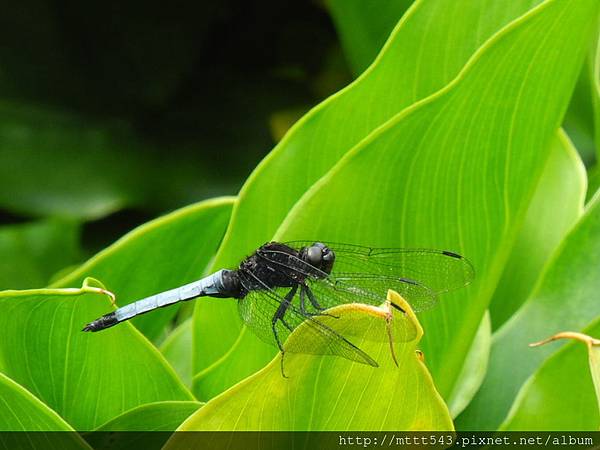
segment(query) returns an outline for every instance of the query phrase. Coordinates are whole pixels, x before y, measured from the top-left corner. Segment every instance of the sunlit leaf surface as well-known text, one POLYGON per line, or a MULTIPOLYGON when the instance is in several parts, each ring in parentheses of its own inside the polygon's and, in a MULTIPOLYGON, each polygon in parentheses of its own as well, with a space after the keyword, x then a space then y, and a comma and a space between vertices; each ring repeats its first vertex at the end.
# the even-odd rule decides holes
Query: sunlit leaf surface
POLYGON ((583 213, 586 189, 587 187, 585 169, 576 151, 563 131, 553 140, 549 158, 534 195, 531 201, 523 224, 490 304, 490 310, 493 328, 497 329, 514 314, 530 295, 544 266, 565 235, 583 213), (559 209, 561 214, 555 214, 559 209))
MULTIPOLYGON (((182 425, 179 430, 385 430, 451 430, 452 424, 448 411, 434 386, 426 367, 416 349, 423 332, 412 310, 397 293, 390 291, 388 299, 407 311, 407 315, 385 304, 380 307, 358 304, 344 305, 327 310, 335 317, 324 317, 317 319, 341 333, 380 363, 378 368, 334 357, 287 353, 284 360, 284 368, 287 378, 282 377, 280 356, 276 357, 262 370, 209 402, 182 425), (394 364, 391 356, 388 329, 392 336, 398 367, 394 364), (416 335, 412 341, 406 342, 406 331, 416 329, 416 335)), ((291 335, 285 345, 287 351, 303 346, 315 336, 304 322, 291 335)), ((183 436, 175 435, 166 448, 176 448, 183 436)), ((321 341, 312 344, 327 346, 327 342, 321 341)), ((321 353, 327 353, 327 348, 320 348, 321 353)))

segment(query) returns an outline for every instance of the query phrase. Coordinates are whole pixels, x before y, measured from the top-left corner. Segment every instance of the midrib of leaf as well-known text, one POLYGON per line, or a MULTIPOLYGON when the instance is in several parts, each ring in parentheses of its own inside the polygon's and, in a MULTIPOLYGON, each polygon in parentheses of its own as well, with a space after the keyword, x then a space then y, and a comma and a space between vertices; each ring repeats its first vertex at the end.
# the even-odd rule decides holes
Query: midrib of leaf
MULTIPOLYGON (((556 2, 549 1, 538 6, 512 22, 505 26, 488 40, 483 46, 479 48, 475 54, 470 58, 468 63, 459 74, 451 83, 429 97, 425 98, 403 110, 391 120, 376 128, 377 129, 363 140, 350 151, 350 154, 357 149, 366 145, 373 139, 383 132, 387 130, 391 123, 394 123, 409 116, 416 108, 425 108, 429 103, 446 94, 451 95, 450 90, 459 83, 465 75, 467 71, 485 52, 488 48, 496 42, 499 37, 510 32, 511 29, 519 27, 523 22, 538 14, 538 13, 556 2)), ((520 198, 524 199, 520 209, 514 212, 514 216, 507 215, 509 219, 513 219, 513 224, 517 225, 524 217, 527 207, 528 199, 532 198, 536 184, 534 181, 531 185, 528 191, 523 194, 520 198)), ((504 263, 508 255, 508 249, 502 251, 496 255, 496 258, 486 262, 483 269, 490 270, 492 274, 496 274, 498 278, 504 263)), ((515 239, 518 226, 511 227, 504 225, 505 229, 501 236, 503 243, 509 243, 515 239)), ((489 299, 498 279, 494 280, 490 276, 491 282, 480 292, 482 296, 489 299)), ((335 168, 322 178, 305 194, 305 198, 310 195, 310 192, 316 190, 323 184, 324 180, 330 178, 335 171, 335 168)), ((475 334, 475 329, 465 331, 461 330, 464 334, 459 336, 462 340, 470 341, 471 337, 475 334)), ((287 226, 287 222, 293 222, 289 214, 277 233, 278 238, 282 234, 281 230, 285 230, 287 226)), ((527 173, 528 178, 538 179, 542 169, 537 167, 539 173, 527 173)), ((254 347, 257 353, 264 351, 265 356, 273 354, 272 350, 261 349, 254 347)), ((238 327, 240 323, 239 320, 229 317, 227 322, 238 327)), ((464 155, 461 159, 461 170, 466 167, 469 162, 464 155)), ((347 153, 335 167, 336 169, 342 166, 343 162, 351 155, 347 153)), ((480 318, 482 311, 469 311, 474 317, 477 316, 480 318)), ((409 167, 406 172, 401 175, 409 178, 412 172, 409 167)), ((450 318, 450 315, 448 319, 444 319, 442 326, 446 327, 450 318)), ((511 198, 506 191, 502 191, 502 196, 511 198)), ((237 216, 236 215, 230 224, 230 231, 232 228, 232 223, 235 222, 237 216)), ((236 354, 229 348, 228 353, 232 356, 236 354)), ((460 233, 460 242, 464 242, 464 236, 460 233)), ((485 247, 490 248, 490 242, 486 242, 485 247)), ((487 203, 482 206, 491 210, 487 203)), ((554 21, 552 26, 555 26, 560 22, 554 21)), ((250 182, 243 187, 249 189, 250 182)), ((493 76, 498 76, 500 72, 496 71, 493 76)), ((513 125, 515 120, 514 112, 512 116, 513 125)), ((490 86, 492 79, 488 79, 488 86, 490 86)), ((240 340, 234 345, 239 347, 240 340)), ((229 308, 228 312, 233 312, 233 308, 229 308)), ((275 152, 267 157, 272 158, 275 152)), ((214 264, 218 265, 219 257, 214 264)), ((400 234, 404 233, 404 230, 400 230, 400 234)), ((415 164, 413 159, 410 164, 415 164)), ((447 314, 443 310, 442 315, 447 314)), ((460 365, 458 361, 455 364, 460 365)), ((301 122, 298 126, 305 122, 301 122)), ((459 120, 455 117, 454 120, 459 120)), ((558 126, 558 120, 556 125, 558 126)), ((486 220, 486 226, 488 225, 486 220)), ((507 176, 507 174, 502 175, 507 176)))
MULTIPOLYGON (((537 6, 524 15, 508 24, 490 38, 483 46, 478 49, 458 75, 447 85, 435 93, 409 106, 385 123, 378 127, 343 156, 338 163, 303 195, 288 214, 275 235, 274 240, 282 240, 287 230, 292 228, 297 216, 302 214, 305 204, 313 197, 317 196, 321 188, 333 178, 365 147, 376 140, 384 133, 415 112, 446 95, 452 95, 453 90, 465 77, 480 58, 496 42, 528 20, 540 13, 559 0, 551 0, 537 6)), ((491 262, 489 272, 493 275, 478 297, 487 299, 482 304, 485 308, 468 308, 465 314, 471 319, 465 322, 471 322, 476 318, 480 319, 500 277, 503 267, 510 253, 511 244, 515 241, 519 230, 524 220, 528 205, 532 199, 543 169, 543 164, 538 166, 530 178, 537 181, 531 184, 523 202, 512 218, 509 207, 510 203, 510 196, 507 189, 510 185, 506 182, 509 167, 507 158, 505 163, 503 196, 505 200, 505 210, 504 233, 500 239, 502 243, 491 262)), ((518 100, 511 117, 510 142, 512 142, 514 129, 525 83, 524 81, 519 90, 518 100)), ((476 330, 462 326, 457 337, 459 342, 471 342, 476 330)), ((552 31, 559 23, 568 10, 566 7, 554 21, 542 41, 546 42, 552 31)), ((456 359, 452 367, 446 367, 444 370, 457 376, 463 360, 456 359)), ((438 385, 441 392, 450 392, 455 380, 448 384, 438 385)), ((531 62, 527 65, 524 80, 526 80, 533 66, 531 62)), ((407 216, 405 207, 407 203, 405 196, 402 223, 406 223, 407 216)), ((412 165, 404 176, 411 178, 412 165)), ((434 129, 435 117, 428 128, 430 130, 434 129)), ((495 79, 491 79, 488 86, 493 86, 495 79)), ((550 143, 551 136, 548 136, 546 144, 550 143)), ((534 55, 540 54, 539 46, 534 55)), ((416 162, 417 158, 412 158, 412 164, 416 162)), ((561 110, 566 111, 566 103, 561 110)), ((509 52, 502 59, 508 58, 509 52)), ((438 115, 442 114, 443 108, 438 115)), ((513 47, 519 43, 515 42, 513 47)))

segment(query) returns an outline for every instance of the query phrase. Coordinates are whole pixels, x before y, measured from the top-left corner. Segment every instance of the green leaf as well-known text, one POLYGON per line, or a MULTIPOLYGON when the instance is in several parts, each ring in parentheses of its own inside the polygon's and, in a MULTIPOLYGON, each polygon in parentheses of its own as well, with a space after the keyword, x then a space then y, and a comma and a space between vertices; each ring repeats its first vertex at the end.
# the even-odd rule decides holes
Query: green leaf
POLYGON ((451 394, 449 395, 447 403, 453 418, 457 417, 468 405, 478 390, 485 377, 491 344, 491 321, 489 313, 486 312, 481 322, 477 332, 472 342, 457 381, 451 394))
MULTIPOLYGON (((282 377, 281 359, 278 355, 262 370, 209 402, 182 425, 179 431, 206 430, 351 430, 355 429, 368 430, 396 429, 409 430, 453 430, 452 422, 445 404, 437 392, 425 365, 416 350, 423 331, 408 304, 397 294, 390 291, 387 299, 407 311, 406 315, 386 303, 380 307, 356 304, 338 306, 327 311, 338 318, 324 317, 316 319, 340 332, 377 361, 381 367, 373 367, 339 358, 290 353, 297 347, 304 348, 309 345, 315 353, 328 353, 329 340, 319 340, 306 322, 297 327, 285 343, 286 354, 283 365, 287 378, 282 377), (388 327, 391 334, 398 364, 394 365, 390 350, 388 327)), ((166 448, 179 448, 176 434, 166 448)))
POLYGON ((0 409, 0 431, 69 431, 73 430, 58 414, 49 408, 27 390, 12 380, 2 373, 0 373, 0 402, 2 406, 0 409))
POLYGON ((169 433, 153 433, 159 431, 173 431, 187 418, 202 406, 202 403, 189 401, 163 401, 165 402, 148 403, 128 411, 101 426, 91 433, 83 435, 93 448, 99 449, 110 448, 111 450, 139 448, 150 449, 161 448, 169 437, 169 433))
POLYGON ((590 203, 581 219, 561 244, 549 263, 530 297, 514 316, 494 335, 487 376, 479 391, 467 409, 457 420, 457 429, 492 430, 497 428, 507 415, 513 399, 525 381, 551 352, 550 348, 541 348, 532 353, 526 345, 563 329, 581 330, 590 320, 600 315, 600 304, 597 300, 597 294, 600 288, 600 279, 597 275, 597 268, 600 264, 600 195, 597 195, 590 203))
POLYGON ((46 286, 52 275, 61 269, 74 263, 79 256, 78 244, 80 227, 77 223, 69 221, 53 220, 47 220, 25 224, 0 226, 0 289, 21 289, 46 286))
MULTIPOLYGON (((228 197, 224 197, 201 202, 181 209, 143 225, 129 233, 118 241, 95 256, 75 271, 53 285, 53 287, 65 287, 79 285, 85 277, 90 276, 100 279, 106 284, 107 288, 116 294, 118 304, 122 306, 128 303, 165 290, 173 288, 198 279, 203 275, 220 242, 229 218, 233 199, 228 197)), ((177 313, 178 307, 169 307, 135 319, 132 322, 148 337, 153 340, 158 338, 167 324, 177 313)))
MULTIPOLYGON (((395 24, 413 2, 405 0, 389 0, 385 2, 366 2, 359 0, 329 0, 327 4, 339 34, 345 54, 355 74, 359 75, 375 58, 395 24)), ((600 116, 598 112, 600 105, 600 75, 597 48, 599 43, 598 39, 594 39, 590 53, 581 72, 572 98, 563 123, 587 166, 594 158, 594 147, 600 148, 600 139, 596 138, 596 146, 593 138, 600 132, 600 116)), ((455 23, 463 23, 465 15, 469 15, 469 8, 481 6, 465 5, 456 1, 456 5, 446 11, 450 20, 453 13, 461 16, 456 18, 455 23)), ((494 18, 490 22, 497 20, 504 14, 509 13, 506 9, 507 5, 486 3, 486 14, 494 18), (492 9, 500 6, 504 11, 500 14, 492 9)), ((447 40, 453 43, 458 40, 452 35, 458 27, 448 29, 447 40)), ((537 1, 527 2, 533 6, 537 1)), ((520 7, 519 3, 513 6, 520 7)))
POLYGON ((174 431, 183 421, 200 408, 203 404, 199 402, 191 401, 160 401, 162 402, 147 403, 127 411, 95 429, 94 432, 111 431, 144 431, 148 432, 157 431, 174 431))
POLYGON ((586 202, 591 200, 600 188, 600 165, 596 164, 593 168, 588 171, 588 188, 586 198, 586 202))
POLYGON ((598 39, 596 37, 590 40, 591 47, 582 69, 567 111, 563 123, 563 127, 573 142, 581 157, 586 166, 592 165, 596 158, 595 128, 596 103, 598 102, 598 93, 594 78, 595 53, 598 39))
POLYGON ((23 387, 0 372, 0 447, 7 449, 38 449, 42 448, 52 450, 91 449, 80 437, 61 417, 23 387), (24 431, 36 433, 19 433, 24 431), (17 433, 6 433, 8 431, 17 433))
MULTIPOLYGON (((589 431, 598 429, 600 421, 600 341, 580 333, 562 332, 539 344, 562 338, 581 340, 586 344, 588 354, 586 359, 584 347, 575 341, 564 346, 544 362, 522 387, 507 418, 501 426, 502 430, 546 430, 550 431, 573 430, 589 431), (539 414, 542 406, 544 414, 539 414)), ((590 335, 600 336, 600 320, 596 320, 585 332, 590 335)))
POLYGON ((576 222, 583 212, 586 189, 586 178, 585 169, 576 151, 563 131, 553 141, 548 160, 528 209, 525 219, 490 304, 490 310, 493 328, 497 329, 513 315, 529 296, 545 264, 552 253, 558 246, 567 232, 576 222), (555 214, 559 209, 561 214, 555 214))
POLYGON ((600 162, 600 23, 599 23, 593 44, 590 48, 590 53, 588 57, 591 83, 591 93, 594 116, 594 133, 596 148, 596 159, 597 163, 600 162))
MULTIPOLYGON (((599 6, 596 1, 549 0, 506 27, 483 46, 455 80, 440 91, 398 114, 355 147, 296 204, 275 236, 277 240, 304 239, 359 243, 372 246, 445 248, 467 255, 474 264, 478 275, 475 285, 447 296, 437 309, 422 315, 428 333, 424 342, 430 368, 439 390, 446 398, 453 389, 467 353, 518 231, 549 154, 550 145, 570 97, 599 6)), ((209 398, 218 386, 224 389, 266 362, 274 352, 245 333, 231 349, 232 339, 222 331, 218 342, 231 348, 217 365, 236 367, 236 371, 211 366, 197 377, 194 389, 201 398, 209 398)), ((241 206, 235 212, 229 232, 238 231, 242 237, 230 235, 217 259, 219 263, 235 254, 227 246, 246 238, 242 248, 257 237, 236 228, 243 220, 241 206)), ((230 335, 239 320, 233 305, 210 316, 230 335)), ((272 218, 280 207, 265 195, 261 208, 272 218)), ((218 302, 197 303, 197 313, 212 314, 218 302)), ((275 180, 264 173, 265 166, 276 158, 272 155, 254 175, 253 180, 264 176, 272 186, 275 180)), ((277 191, 282 205, 289 201, 292 183, 277 191)), ((239 204, 255 202, 248 193, 255 194, 256 185, 241 194, 239 204)), ((295 127, 298 133, 313 122, 310 114, 295 127)), ((313 164, 310 147, 303 146, 303 158, 313 164)), ((323 123, 324 129, 331 129, 332 124, 323 123)), ((324 161, 315 156, 315 165, 324 161)), ((410 10, 417 16, 418 8, 410 10)))
POLYGON ((172 331, 161 345, 160 350, 163 355, 175 370, 181 379, 187 387, 191 387, 192 383, 192 354, 193 350, 192 327, 192 319, 189 318, 172 331))
POLYGON ((328 0, 327 5, 339 35, 344 52, 356 76, 363 72, 373 61, 381 49, 392 30, 404 13, 413 2, 413 0, 389 0, 385 2, 367 2, 360 0, 328 0))
POLYGON ((0 309, 4 312, 0 317, 0 367, 4 373, 22 385, 53 409, 78 430, 90 430, 132 408, 145 403, 167 400, 193 400, 192 396, 177 378, 173 370, 155 348, 130 324, 124 324, 100 333, 84 333, 80 331, 84 324, 98 317, 111 308, 104 290, 93 286, 93 280, 86 280, 86 285, 81 288, 0 292, 0 309))
MULTIPOLYGON (((406 107, 441 88, 453 78, 482 43, 510 21, 526 11, 535 0, 516 0, 502 5, 502 13, 493 14, 486 3, 463 1, 458 8, 456 0, 420 1, 403 19, 393 32, 377 60, 360 78, 313 109, 291 129, 287 135, 252 174, 240 192, 224 242, 213 267, 228 266, 239 263, 240 258, 271 238, 295 202, 349 150, 372 131, 406 107), (460 12, 462 25, 459 29, 448 13, 448 8, 460 12), (454 29, 453 40, 448 39, 448 28, 454 29), (444 70, 440 70, 440 59, 444 60, 444 70), (473 37, 473 29, 479 29, 477 36, 473 37), (263 214, 255 214, 259 206, 263 214)), ((228 344, 236 339, 229 337, 228 344)))

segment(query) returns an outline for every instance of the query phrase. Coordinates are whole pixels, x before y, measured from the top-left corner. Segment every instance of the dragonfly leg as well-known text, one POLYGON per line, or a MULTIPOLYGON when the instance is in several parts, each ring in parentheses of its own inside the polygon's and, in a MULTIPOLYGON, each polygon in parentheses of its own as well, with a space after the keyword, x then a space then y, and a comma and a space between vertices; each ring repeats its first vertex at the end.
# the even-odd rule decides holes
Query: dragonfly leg
POLYGON ((291 327, 285 322, 284 317, 287 310, 290 306, 293 298, 297 292, 298 286, 296 285, 288 292, 279 306, 274 315, 272 319, 272 329, 279 349, 282 354, 284 353, 283 345, 280 339, 278 331, 276 326, 278 321, 282 321, 283 325, 291 331, 291 327))
POLYGON ((308 297, 310 302, 315 309, 319 311, 322 311, 326 309, 320 305, 314 294, 310 289, 308 286, 305 286, 306 293, 308 297))
POLYGON ((280 320, 282 323, 290 332, 293 331, 293 328, 287 323, 283 317, 281 318, 280 319, 280 320))
POLYGON ((284 354, 285 353, 281 352, 281 358, 280 363, 281 373, 284 378, 288 378, 290 377, 286 376, 284 369, 284 354))
POLYGON ((306 286, 301 284, 300 289, 300 295, 299 293, 300 301, 300 312, 304 315, 311 315, 311 313, 306 310, 305 299, 305 290, 306 286))
POLYGON ((308 288, 306 285, 302 284, 301 286, 300 284, 300 312, 304 315, 312 317, 313 316, 315 316, 324 315, 320 313, 315 313, 309 312, 306 308, 305 297, 306 299, 306 292, 308 288))
POLYGON ((302 297, 302 289, 304 289, 306 294, 308 297, 311 304, 315 310, 320 311, 317 314, 307 313, 312 316, 329 316, 334 318, 338 318, 340 317, 330 314, 326 313, 322 313, 326 308, 322 307, 317 300, 314 294, 306 284, 301 287, 301 299, 302 297))

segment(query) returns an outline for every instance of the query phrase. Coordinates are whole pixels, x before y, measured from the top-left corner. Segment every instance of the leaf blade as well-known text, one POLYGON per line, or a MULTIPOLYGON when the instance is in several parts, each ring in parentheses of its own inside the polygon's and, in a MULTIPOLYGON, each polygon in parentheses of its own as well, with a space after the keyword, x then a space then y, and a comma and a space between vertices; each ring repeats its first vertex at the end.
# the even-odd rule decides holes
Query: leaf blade
MULTIPOLYGON (((388 301, 396 303, 407 312, 406 316, 387 304, 378 307, 358 304, 338 306, 327 311, 338 318, 324 317, 319 319, 345 336, 353 336, 354 343, 377 359, 380 367, 376 368, 338 358, 288 353, 285 360, 286 379, 282 377, 279 356, 275 357, 265 368, 209 402, 204 407, 182 424, 178 431, 222 430, 350 430, 354 429, 371 430, 399 429, 408 430, 452 430, 452 422, 445 404, 435 389, 425 365, 415 351, 423 332, 409 305, 395 292, 389 290, 388 301), (391 336, 399 336, 403 329, 405 320, 411 321, 418 331, 416 339, 410 342, 394 342, 398 366, 394 365, 391 357, 386 326, 392 327, 391 336), (369 341, 357 337, 369 335, 369 341)), ((286 346, 302 345, 311 335, 310 328, 303 322, 289 337, 286 346)), ((178 433, 169 442, 166 448, 176 448, 185 433, 178 433)))
MULTIPOLYGON (((597 429, 600 422, 600 390, 599 379, 600 365, 598 343, 587 340, 587 359, 583 346, 577 342, 569 343, 547 358, 523 385, 507 417, 500 428, 507 431, 529 430, 533 429, 546 431, 573 430, 587 431, 597 429), (539 414, 539 404, 544 404, 544 414, 539 414)), ((600 322, 596 320, 584 332, 596 336, 600 331, 600 322)), ((579 338, 585 341, 590 336, 582 336, 579 338)))
POLYGON ((600 315, 600 308, 595 299, 599 286, 595 271, 591 269, 598 266, 600 259, 600 213, 600 196, 597 195, 588 205, 583 216, 563 241, 544 270, 532 294, 514 316, 494 335, 487 376, 473 401, 466 410, 457 420, 457 427, 464 429, 492 430, 499 426, 509 412, 511 401, 524 383, 549 353, 550 349, 542 348, 533 353, 529 351, 522 356, 514 350, 521 348, 524 352, 527 344, 541 339, 566 327, 577 330, 585 326, 590 319, 600 315), (495 395, 499 389, 503 392, 502 396, 495 395), (508 367, 506 361, 512 362, 508 367))
POLYGON ((193 396, 177 378, 173 370, 155 348, 144 339, 142 335, 129 324, 112 329, 100 334, 82 333, 80 325, 108 308, 109 302, 99 289, 94 287, 84 287, 79 289, 47 289, 27 291, 4 291, 0 293, 0 305, 5 313, 0 318, 2 337, 0 344, 0 360, 3 372, 24 386, 56 411, 78 430, 89 430, 133 407, 147 402, 165 400, 192 400, 193 396), (131 370, 132 366, 144 370, 131 370), (115 401, 104 401, 105 397, 115 401))
MULTIPOLYGON (((93 257, 77 269, 52 285, 52 287, 64 287, 80 285, 85 277, 92 276, 102 280, 116 295, 117 301, 121 306, 159 292, 173 288, 201 278, 216 250, 229 219, 233 197, 223 197, 200 202, 175 211, 138 227, 93 257)), ((152 340, 159 339, 167 323, 177 314, 178 307, 176 306, 133 319, 133 323, 147 336, 152 340)))
MULTIPOLYGON (((538 178, 548 157, 549 144, 562 118, 582 60, 597 8, 595 3, 577 3, 549 0, 512 22, 480 48, 458 77, 443 89, 406 109, 368 136, 307 192, 291 211, 275 236, 276 240, 287 241, 315 236, 325 241, 358 243, 376 247, 423 247, 448 249, 465 255, 473 262, 479 275, 475 283, 466 290, 448 295, 439 308, 423 317, 429 331, 423 346, 431 357, 430 367, 439 389, 445 397, 450 394, 463 364, 463 359, 482 317, 513 240, 521 225, 538 178), (499 190, 488 180, 498 180, 499 190), (480 209, 486 212, 485 221, 481 220, 480 209), (576 36, 572 34, 573 28, 582 31, 576 36), (551 85, 554 96, 546 96, 551 85)), ((246 333, 218 364, 238 366, 240 360, 247 359, 246 373, 262 365, 273 353, 246 333)), ((214 394, 214 386, 228 387, 242 378, 225 369, 213 372, 226 376, 216 380, 209 375, 195 382, 195 392, 207 399, 214 394), (212 387, 202 392, 202 383, 212 387)), ((219 323, 223 324, 224 314, 221 310, 219 323)), ((227 323, 235 322, 232 315, 227 323)))

